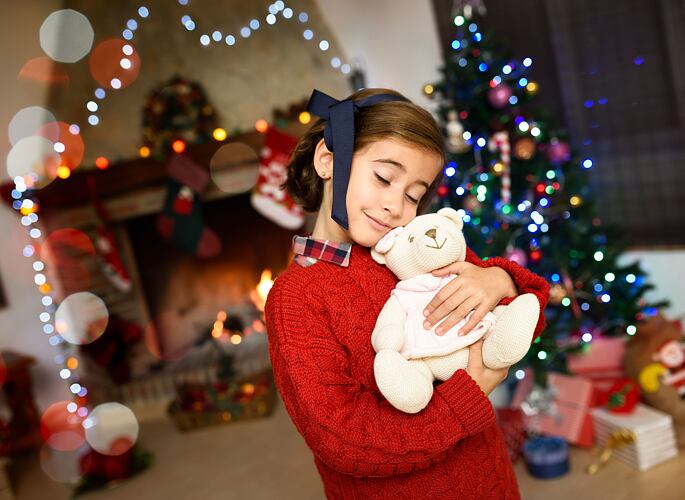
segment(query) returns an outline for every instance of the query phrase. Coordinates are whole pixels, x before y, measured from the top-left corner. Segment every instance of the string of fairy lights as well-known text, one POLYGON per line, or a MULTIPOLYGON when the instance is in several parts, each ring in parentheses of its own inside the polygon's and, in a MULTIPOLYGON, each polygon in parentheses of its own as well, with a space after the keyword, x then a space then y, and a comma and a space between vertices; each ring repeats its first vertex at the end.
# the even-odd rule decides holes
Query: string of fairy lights
MULTIPOLYGON (((34 281, 40 293, 43 310, 38 317, 50 345, 57 347, 66 342, 55 319, 58 309, 53 295, 54 289, 46 274, 46 264, 40 255, 40 249, 46 238, 37 226, 39 222, 39 205, 30 198, 31 190, 43 187, 44 178, 33 170, 20 175, 15 175, 13 179, 15 185, 11 193, 13 199, 12 207, 21 213, 21 224, 26 227, 32 241, 22 248, 23 257, 33 258, 34 281)), ((60 367, 59 376, 69 384, 69 390, 76 399, 67 405, 68 411, 84 418, 89 414, 86 397, 89 391, 81 382, 78 374, 79 360, 74 356, 60 353, 54 356, 54 362, 60 367)), ((286 21, 296 19, 302 27, 303 40, 315 42, 319 50, 324 53, 331 51, 331 43, 325 39, 316 40, 314 32, 308 25, 310 16, 304 11, 297 14, 281 0, 269 5, 264 21, 269 26, 275 25, 280 18, 286 21)), ((121 43, 119 66, 123 71, 135 70, 135 49, 131 42, 150 14, 150 9, 144 5, 137 8, 137 16, 127 20, 121 36, 125 42, 121 43)), ((263 24, 256 18, 251 20, 234 34, 217 29, 201 33, 197 40, 205 48, 213 43, 227 47, 237 47, 240 41, 255 35, 263 24)), ((99 113, 108 94, 106 86, 115 91, 127 87, 120 78, 115 77, 94 90, 93 95, 85 104, 88 126, 95 127, 101 124, 99 113)), ((350 73, 351 66, 335 55, 330 58, 330 67, 346 75, 350 73)), ((182 27, 190 33, 198 32, 197 20, 185 13, 180 19, 182 27)), ((65 179, 70 176, 72 168, 65 165, 58 165, 55 171, 56 178, 65 179)), ((84 15, 70 10, 69 23, 75 19, 83 25, 84 21, 90 31, 92 43, 92 29, 84 15)), ((109 162, 105 156, 97 156, 95 166, 100 169, 108 168, 109 162)), ((217 128, 212 135, 215 140, 222 141, 228 137, 224 129, 217 128)), ((61 154, 66 150, 65 144, 58 140, 53 145, 54 153, 61 154)), ((269 127, 265 119, 256 121, 255 128, 264 133, 269 127)), ((81 129, 77 123, 68 126, 68 133, 78 137, 81 129)), ((172 147, 178 154, 185 149, 184 141, 175 141, 172 147)), ((304 111, 298 119, 305 124, 312 118, 304 111)), ((187 7, 190 0, 177 0, 181 7, 187 7)), ((142 157, 148 156, 150 152, 143 147, 139 152, 142 157)), ((72 60, 62 59, 62 62, 74 62, 81 57, 77 57, 72 60)), ((85 421, 84 427, 92 426, 92 422, 85 421)), ((90 50, 90 45, 84 54, 90 50)))

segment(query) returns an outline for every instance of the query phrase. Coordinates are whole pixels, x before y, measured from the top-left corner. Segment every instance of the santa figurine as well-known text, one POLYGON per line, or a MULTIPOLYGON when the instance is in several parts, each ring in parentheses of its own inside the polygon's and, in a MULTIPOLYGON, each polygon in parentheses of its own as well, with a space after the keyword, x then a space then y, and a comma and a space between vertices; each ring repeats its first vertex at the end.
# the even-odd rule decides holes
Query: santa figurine
POLYGON ((672 339, 663 343, 659 348, 652 356, 653 360, 660 363, 665 366, 668 370, 663 376, 663 381, 668 384, 673 386, 681 396, 685 395, 685 349, 682 344, 677 340, 672 339))

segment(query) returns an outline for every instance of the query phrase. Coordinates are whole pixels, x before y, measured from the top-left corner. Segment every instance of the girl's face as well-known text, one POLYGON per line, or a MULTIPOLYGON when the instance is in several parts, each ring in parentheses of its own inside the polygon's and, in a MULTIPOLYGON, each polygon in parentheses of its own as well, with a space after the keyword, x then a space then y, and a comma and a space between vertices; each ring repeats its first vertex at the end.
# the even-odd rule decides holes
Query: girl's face
MULTIPOLYGON (((396 139, 382 139, 354 153, 347 194, 347 206, 349 230, 345 231, 330 218, 332 199, 332 182, 330 175, 324 183, 324 196, 313 236, 342 241, 350 241, 366 247, 374 246, 382 236, 394 227, 405 225, 416 216, 419 202, 443 167, 441 159, 437 154, 396 139)), ((332 170, 332 153, 330 158, 319 157, 318 150, 315 159, 315 165, 320 173, 323 167, 330 174, 332 170), (317 158, 324 161, 317 163, 317 158)))

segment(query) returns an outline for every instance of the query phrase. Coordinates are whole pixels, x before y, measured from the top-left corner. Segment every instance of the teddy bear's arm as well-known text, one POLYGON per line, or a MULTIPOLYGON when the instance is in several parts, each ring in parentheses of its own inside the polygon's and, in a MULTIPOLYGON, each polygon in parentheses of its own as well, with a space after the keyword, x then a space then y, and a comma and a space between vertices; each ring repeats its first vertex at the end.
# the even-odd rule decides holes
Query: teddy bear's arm
POLYGON ((391 295, 379 314, 371 339, 373 347, 376 352, 386 349, 396 351, 400 351, 404 343, 404 327, 406 314, 399 301, 394 295, 391 295))

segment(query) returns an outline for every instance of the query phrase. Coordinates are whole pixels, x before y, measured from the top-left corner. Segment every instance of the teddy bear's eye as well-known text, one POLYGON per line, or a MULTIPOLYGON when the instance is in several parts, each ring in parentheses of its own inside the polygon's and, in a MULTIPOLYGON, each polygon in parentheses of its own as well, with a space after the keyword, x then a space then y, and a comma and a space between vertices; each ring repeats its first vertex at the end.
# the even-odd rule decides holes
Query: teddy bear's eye
POLYGON ((412 235, 410 235, 408 239, 410 243, 414 241, 414 236, 412 235))

